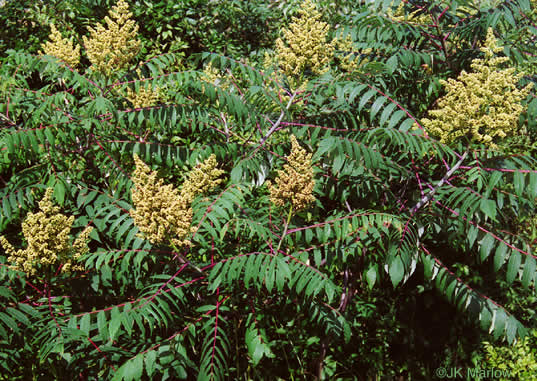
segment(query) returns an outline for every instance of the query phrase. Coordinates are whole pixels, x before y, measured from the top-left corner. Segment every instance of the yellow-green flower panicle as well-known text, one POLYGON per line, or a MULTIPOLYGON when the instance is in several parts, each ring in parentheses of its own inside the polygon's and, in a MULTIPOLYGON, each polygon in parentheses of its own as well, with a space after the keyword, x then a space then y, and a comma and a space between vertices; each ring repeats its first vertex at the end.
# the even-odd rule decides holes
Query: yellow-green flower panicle
POLYGON ((406 11, 405 7, 408 7, 408 3, 401 1, 400 2, 393 12, 390 7, 387 11, 386 15, 393 20, 399 22, 403 22, 414 23, 420 25, 426 25, 432 23, 431 17, 429 13, 424 11, 423 7, 415 7, 415 9, 409 12, 406 11))
POLYGON ((115 71, 121 70, 127 67, 133 58, 139 53, 141 42, 136 37, 139 28, 135 21, 131 19, 132 15, 128 8, 128 4, 123 0, 119 0, 117 4, 109 12, 110 17, 105 17, 105 21, 107 28, 100 24, 95 28, 88 28, 90 35, 88 39, 85 35, 83 39, 87 55, 95 70, 104 74, 109 75, 115 71))
POLYGON ((322 74, 328 70, 328 66, 333 57, 335 46, 335 41, 327 42, 327 38, 329 29, 329 25, 321 20, 322 15, 316 8, 315 4, 310 0, 304 0, 301 6, 298 17, 293 17, 288 29, 283 30, 283 39, 279 38, 276 41, 276 52, 279 65, 282 70, 287 76, 294 77, 300 77, 305 70, 309 69, 314 74, 322 74))
POLYGON ((218 178, 225 172, 217 168, 216 156, 214 154, 209 156, 210 157, 195 167, 189 172, 188 177, 181 190, 181 196, 186 200, 192 202, 197 195, 205 193, 222 183, 224 179, 218 178))
POLYGON ((471 66, 474 71, 470 73, 462 71, 457 80, 451 79, 441 82, 446 88, 447 94, 438 101, 438 109, 430 111, 431 119, 422 119, 422 124, 431 135, 437 137, 443 143, 450 143, 463 139, 483 143, 494 148, 497 140, 513 134, 517 131, 518 120, 523 107, 519 102, 527 96, 531 88, 531 84, 520 90, 515 86, 523 74, 515 74, 515 68, 499 69, 499 65, 507 60, 507 57, 495 57, 494 54, 502 50, 496 43, 492 30, 489 29, 485 45, 481 50, 485 55, 484 59, 473 59, 471 66))
MULTIPOLYGON (((76 261, 80 260, 83 256, 90 252, 87 243, 89 240, 89 236, 94 228, 88 227, 82 231, 74 241, 72 245, 72 251, 73 253, 72 258, 76 261)), ((83 270, 83 266, 73 266, 71 262, 66 262, 61 270, 67 271, 71 271, 74 269, 83 270)))
POLYGON ((157 173, 151 170, 136 154, 134 158, 136 167, 132 180, 136 184, 132 191, 132 200, 135 208, 130 211, 136 225, 147 239, 154 244, 170 244, 177 248, 192 245, 187 236, 196 231, 196 227, 191 227, 193 212, 190 204, 198 194, 202 193, 219 184, 221 180, 216 179, 223 171, 216 169, 216 157, 212 156, 189 173, 181 191, 170 184, 166 185, 162 179, 157 179, 157 173))
POLYGON ((15 250, 5 237, 0 237, 0 243, 9 256, 8 261, 14 263, 12 268, 23 271, 30 275, 35 275, 39 269, 39 265, 45 268, 55 265, 62 264, 62 272, 67 272, 83 270, 82 266, 74 264, 83 255, 90 251, 87 244, 92 227, 87 227, 71 245, 70 242, 70 233, 75 216, 68 217, 58 212, 60 208, 52 204, 52 188, 48 188, 44 197, 39 203, 40 212, 36 213, 29 213, 22 224, 22 231, 27 243, 27 248, 15 250))
MULTIPOLYGON (((208 63, 205 67, 202 73, 201 78, 202 80, 215 86, 221 87, 223 89, 228 89, 230 86, 229 80, 224 76, 222 75, 220 71, 211 64, 213 63, 208 63)), ((202 90, 205 91, 205 87, 202 87, 202 90)))
POLYGON ((157 179, 157 173, 152 170, 135 154, 134 159, 136 166, 132 179, 135 185, 132 191, 132 200, 135 208, 130 211, 132 218, 144 237, 154 244, 165 244, 169 242, 176 247, 189 246, 190 242, 187 238, 191 232, 192 210, 189 203, 182 197, 179 191, 171 184, 165 185, 163 179, 157 179))
POLYGON ((132 88, 127 88, 127 98, 134 108, 142 108, 154 106, 160 101, 162 97, 161 93, 161 89, 157 87, 158 88, 153 89, 150 85, 146 87, 140 87, 137 92, 131 89, 132 88))
POLYGON ((372 53, 373 49, 369 48, 363 49, 359 51, 355 51, 353 39, 349 33, 345 37, 341 36, 335 40, 335 47, 337 55, 339 66, 342 69, 348 72, 354 72, 358 70, 370 61, 368 58, 360 58, 366 56, 372 53))
POLYGON ((353 72, 357 69, 359 65, 355 60, 355 55, 353 51, 353 41, 351 35, 347 35, 343 38, 336 39, 336 47, 338 51, 342 52, 339 58, 340 64, 339 66, 343 69, 349 72, 353 72))
POLYGON ((308 154, 303 148, 301 148, 294 135, 290 137, 292 145, 291 153, 288 157, 288 163, 284 165, 284 170, 278 170, 278 176, 275 180, 276 184, 275 186, 268 182, 268 187, 270 191, 270 201, 277 206, 284 206, 289 202, 292 206, 293 210, 296 211, 306 208, 309 204, 315 201, 313 194, 313 190, 315 182, 313 178, 313 170, 311 162, 312 154, 308 154))
POLYGON ((74 44, 72 39, 63 38, 60 32, 56 28, 53 23, 51 26, 51 33, 49 36, 50 41, 48 41, 41 45, 42 50, 38 54, 54 56, 64 62, 71 67, 75 68, 79 65, 80 59, 80 46, 74 44))

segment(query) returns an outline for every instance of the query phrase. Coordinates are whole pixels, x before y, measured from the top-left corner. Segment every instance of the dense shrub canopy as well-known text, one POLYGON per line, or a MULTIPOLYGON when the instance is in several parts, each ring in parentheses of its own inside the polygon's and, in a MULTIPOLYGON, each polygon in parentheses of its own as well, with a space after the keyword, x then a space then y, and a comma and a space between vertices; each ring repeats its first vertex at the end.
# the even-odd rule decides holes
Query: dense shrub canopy
POLYGON ((345 1, 270 1, 65 0, 45 2, 8 2, 0 6, 0 18, 6 37, 0 40, 0 380, 25 379, 245 379, 432 379, 438 367, 497 367, 503 359, 518 376, 535 369, 531 333, 537 326, 535 314, 537 163, 534 150, 537 125, 535 3, 527 0, 475 2, 345 1), (524 364, 513 362, 513 351, 523 351, 524 364))

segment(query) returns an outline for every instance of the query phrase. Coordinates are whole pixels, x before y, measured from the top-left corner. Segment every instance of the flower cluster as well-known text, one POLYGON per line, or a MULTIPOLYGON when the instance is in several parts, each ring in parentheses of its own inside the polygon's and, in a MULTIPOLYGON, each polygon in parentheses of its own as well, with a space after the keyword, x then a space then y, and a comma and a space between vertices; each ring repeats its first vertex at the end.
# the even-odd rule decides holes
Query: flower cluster
POLYGON ((139 52, 141 43, 136 37, 139 28, 135 21, 130 19, 133 15, 128 9, 128 4, 123 0, 119 0, 117 4, 109 11, 110 17, 105 17, 105 21, 107 28, 100 24, 95 28, 88 28, 90 35, 90 39, 84 36, 83 39, 87 55, 95 70, 107 75, 109 75, 113 72, 125 68, 129 63, 139 52))
POLYGON ((216 158, 213 154, 205 161, 192 170, 180 191, 171 184, 165 185, 163 179, 157 179, 157 173, 151 170, 136 154, 134 158, 136 167, 133 177, 134 187, 132 191, 132 198, 135 208, 130 211, 136 225, 147 239, 154 244, 162 244, 169 243, 176 248, 190 245, 192 243, 186 237, 197 230, 191 226, 193 213, 191 204, 196 196, 209 190, 220 183, 222 179, 215 179, 224 172, 215 168, 217 165, 216 158))
POLYGON ((485 44, 481 50, 484 54, 484 58, 473 60, 471 66, 474 72, 469 73, 462 71, 457 80, 440 81, 447 88, 447 94, 438 101, 439 108, 429 112, 434 119, 423 119, 423 125, 430 134, 439 138, 440 142, 451 143, 462 138, 483 143, 495 148, 494 140, 511 135, 517 130, 518 119, 523 107, 519 102, 527 96, 531 88, 531 84, 520 90, 515 86, 523 74, 515 74, 515 68, 499 69, 499 65, 508 60, 508 57, 495 57, 495 54, 503 49, 497 46, 492 30, 489 28, 485 44))
POLYGON ((58 212, 60 208, 52 204, 52 188, 48 188, 43 199, 39 203, 40 213, 29 213, 22 225, 22 231, 27 243, 27 249, 15 250, 5 237, 0 237, 0 243, 9 256, 7 261, 14 262, 13 268, 34 275, 37 271, 38 264, 45 266, 62 264, 62 272, 67 272, 79 270, 83 270, 82 266, 72 264, 89 251, 87 244, 92 228, 88 226, 70 245, 70 233, 75 216, 68 217, 58 212))
POLYGON ((204 194, 224 181, 220 178, 217 178, 224 174, 224 170, 217 169, 216 155, 211 155, 206 160, 193 168, 188 174, 187 180, 184 183, 181 190, 181 196, 190 203, 191 203, 198 194, 204 194))
POLYGON ((72 39, 63 38, 60 32, 56 28, 53 23, 51 26, 51 33, 49 36, 50 41, 48 41, 41 45, 42 50, 38 54, 54 56, 73 68, 77 67, 80 61, 80 46, 74 44, 72 39))
POLYGON ((275 180, 277 186, 273 186, 269 181, 267 184, 270 191, 270 198, 271 202, 278 206, 283 206, 288 202, 290 202, 294 211, 304 209, 307 205, 315 200, 315 198, 312 193, 314 188, 313 169, 311 165, 311 159, 312 155, 307 153, 298 143, 295 136, 292 134, 290 138, 292 146, 291 154, 288 157, 288 163, 284 165, 284 170, 278 170, 278 176, 275 180))
POLYGON ((336 45, 336 49, 341 52, 340 61, 340 67, 349 72, 355 71, 359 66, 358 62, 356 62, 355 57, 352 37, 350 35, 346 35, 345 38, 341 38, 337 39, 336 45))
POLYGON ((370 48, 363 49, 359 52, 356 51, 353 40, 350 34, 347 34, 344 38, 340 37, 335 40, 335 47, 337 51, 337 55, 339 62, 339 66, 344 70, 348 72, 353 72, 359 69, 370 61, 368 58, 362 58, 372 53, 374 49, 370 48))
POLYGON ((219 70, 212 65, 212 63, 208 63, 205 67, 201 76, 202 80, 215 86, 218 86, 224 89, 229 89, 230 84, 226 77, 222 76, 219 70))
POLYGON ((329 25, 325 22, 321 21, 321 14, 316 8, 315 4, 310 0, 304 0, 299 11, 299 17, 293 17, 288 29, 283 30, 284 39, 278 38, 276 42, 277 59, 282 70, 287 76, 296 77, 301 76, 305 70, 310 70, 314 74, 322 74, 328 70, 328 65, 332 59, 335 47, 335 41, 327 42, 326 40, 328 35, 329 25))
POLYGON ((394 12, 390 9, 387 10, 387 16, 393 20, 399 22, 403 22, 414 23, 420 25, 426 25, 431 23, 431 17, 429 13, 425 11, 423 7, 416 7, 416 9, 410 12, 407 12, 406 7, 408 7, 410 3, 401 0, 394 12))
POLYGON ((131 89, 132 88, 127 88, 127 94, 126 98, 130 101, 134 108, 139 108, 150 107, 156 105, 162 97, 161 91, 158 87, 154 89, 150 85, 145 87, 143 86, 140 87, 137 92, 131 89))

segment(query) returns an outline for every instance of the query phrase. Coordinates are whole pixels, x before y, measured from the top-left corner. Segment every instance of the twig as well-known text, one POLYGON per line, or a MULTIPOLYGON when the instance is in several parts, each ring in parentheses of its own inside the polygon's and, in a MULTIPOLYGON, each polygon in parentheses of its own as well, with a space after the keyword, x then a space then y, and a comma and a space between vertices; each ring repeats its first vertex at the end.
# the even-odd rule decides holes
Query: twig
POLYGON ((224 123, 224 129, 226 136, 226 143, 229 143, 229 135, 230 137, 229 129, 227 121, 223 112, 221 112, 220 115, 221 118, 224 123))
POLYGON ((321 342, 321 348, 318 360, 316 372, 316 378, 317 380, 321 380, 322 378, 324 365, 324 361, 326 356, 327 348, 327 340, 325 337, 321 342))
POLYGON ((348 284, 349 278, 349 270, 345 269, 343 274, 344 276, 344 284, 343 291, 341 295, 339 308, 337 309, 343 312, 345 311, 349 296, 348 284))
POLYGON ((284 231, 278 244, 275 254, 278 254, 282 243, 287 233, 289 224, 292 216, 293 209, 293 205, 291 203, 290 208, 288 213, 288 217, 285 224, 284 231))
POLYGON ((206 273, 198 267, 188 260, 182 255, 181 256, 179 248, 170 242, 176 256, 180 263, 188 265, 191 268, 197 272, 202 275, 206 275, 206 273))
POLYGON ((291 96, 285 108, 282 110, 280 115, 277 121, 273 124, 271 128, 267 133, 261 140, 259 144, 260 146, 263 145, 266 140, 271 136, 279 126, 282 121, 286 111, 289 109, 293 101, 297 94, 296 90, 291 96))
POLYGON ((0 113, 0 117, 1 117, 7 122, 11 125, 14 126, 16 125, 16 123, 4 115, 0 113))
POLYGON ((436 191, 450 178, 454 172, 458 169, 465 159, 469 151, 466 151, 459 160, 446 174, 438 183, 433 189, 420 199, 418 203, 411 209, 411 215, 414 215, 417 211, 419 209, 429 202, 432 198, 436 191))

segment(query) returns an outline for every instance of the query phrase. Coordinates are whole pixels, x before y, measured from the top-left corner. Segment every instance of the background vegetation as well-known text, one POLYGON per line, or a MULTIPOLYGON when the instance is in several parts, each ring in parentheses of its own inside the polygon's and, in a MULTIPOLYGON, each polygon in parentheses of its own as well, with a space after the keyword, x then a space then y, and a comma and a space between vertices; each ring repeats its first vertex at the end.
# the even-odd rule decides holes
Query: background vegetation
POLYGON ((537 3, 529 1, 292 1, 132 0, 52 0, 48 1, 8 1, 0 6, 0 333, 0 379, 245 379, 435 379, 437 367, 504 368, 513 372, 513 379, 529 379, 535 373, 537 194, 536 130, 537 126, 536 71, 537 3), (218 168, 195 172, 214 155, 218 168), (275 186, 292 190, 276 197, 275 186), (310 203, 296 203, 300 191, 310 203), (142 162, 150 179, 140 177, 142 162), (60 35, 51 35, 53 23, 60 35), (315 183, 309 194, 307 180, 315 183))

